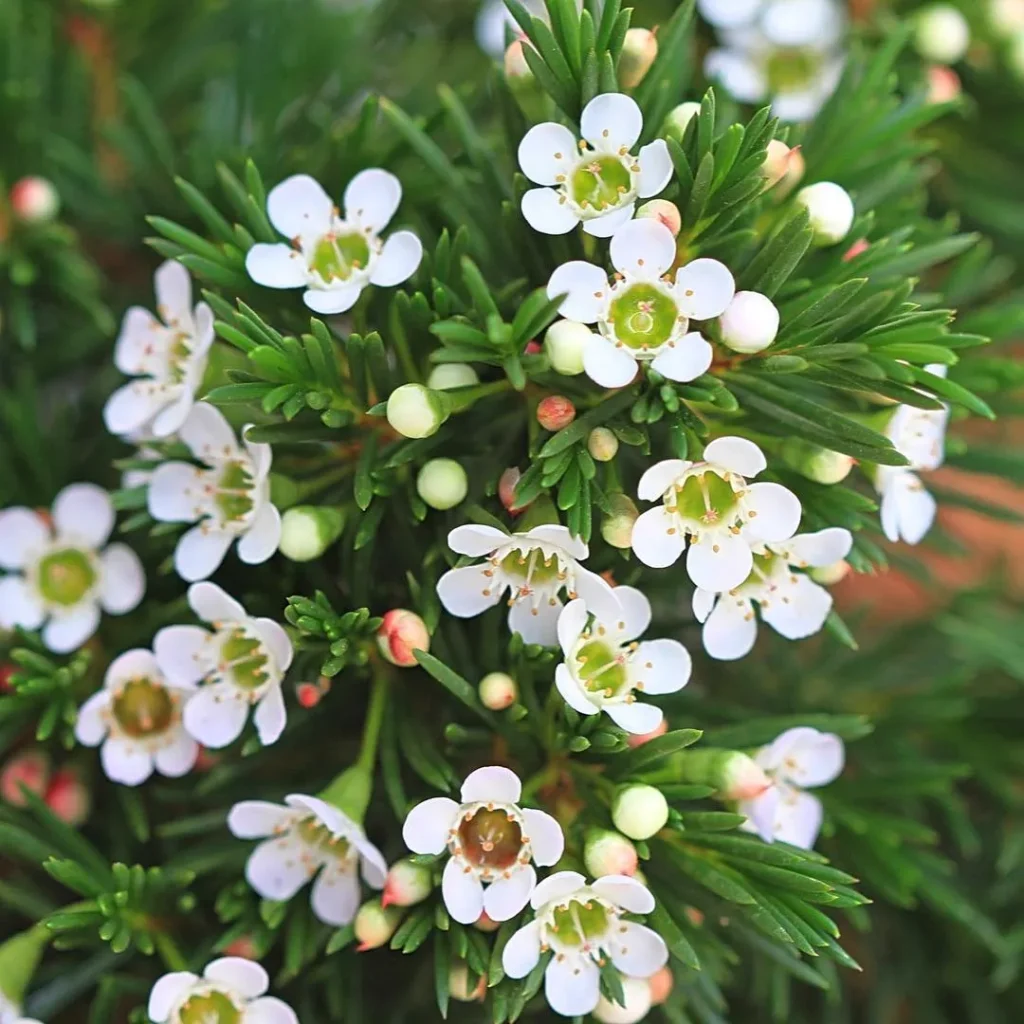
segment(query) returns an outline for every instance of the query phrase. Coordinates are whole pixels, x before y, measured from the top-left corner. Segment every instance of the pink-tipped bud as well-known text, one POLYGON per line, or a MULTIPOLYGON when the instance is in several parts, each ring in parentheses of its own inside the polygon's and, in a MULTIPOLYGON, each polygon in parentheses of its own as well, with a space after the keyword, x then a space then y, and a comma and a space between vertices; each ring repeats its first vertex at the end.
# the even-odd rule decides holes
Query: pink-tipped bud
POLYGON ((480 699, 484 706, 490 710, 495 711, 505 710, 517 701, 519 692, 516 681, 506 673, 500 672, 491 672, 480 681, 478 688, 480 699))
POLYGON ((844 580, 851 571, 851 566, 847 561, 842 560, 828 566, 811 568, 808 573, 814 581, 824 586, 833 586, 844 580))
POLYGON ((431 871, 426 866, 417 864, 410 859, 403 859, 392 865, 388 873, 381 898, 381 905, 384 909, 390 906, 407 907, 420 903, 428 897, 433 889, 433 881, 431 871))
POLYGON ((75 828, 85 823, 88 818, 92 804, 92 795, 77 771, 69 768, 62 768, 53 774, 46 789, 44 799, 50 810, 62 821, 75 828))
POLYGON ((677 205, 667 200, 656 199, 646 203, 639 208, 636 214, 637 218, 655 219, 668 229, 674 237, 678 237, 682 227, 682 215, 677 205))
POLYGON ((11 209, 18 220, 27 224, 39 224, 49 222, 56 216, 60 206, 60 197, 55 187, 48 179, 38 176, 27 176, 16 182, 11 189, 10 194, 11 209))
POLYGON ((697 908, 689 906, 684 909, 685 917, 696 927, 702 926, 705 920, 705 914, 697 908))
POLYGON ((358 953, 382 947, 389 941, 397 929, 403 914, 402 909, 394 906, 383 907, 380 900, 369 900, 361 906, 353 923, 358 953))
POLYGON ((386 613, 377 634, 377 643, 383 657, 392 664, 401 667, 414 667, 417 663, 413 652, 417 650, 429 651, 430 635, 422 618, 415 613, 406 609, 393 609, 386 613))
POLYGON ((593 877, 598 878, 608 875, 634 875, 639 865, 639 858, 634 844, 626 837, 615 831, 599 829, 591 829, 586 834, 584 848, 584 863, 588 871, 593 877))
POLYGON ((504 471, 499 479, 498 488, 498 494, 504 508, 512 515, 519 515, 527 506, 516 506, 515 491, 521 477, 520 471, 515 467, 510 467, 504 471))
POLYGON ((660 1005, 666 1002, 672 992, 674 980, 670 967, 664 966, 648 979, 651 992, 651 999, 652 1005, 660 1005))
POLYGON ((942 65, 932 65, 928 71, 928 101, 932 104, 941 104, 953 102, 961 96, 962 88, 960 77, 952 68, 942 65))
POLYGON ((463 961, 452 966, 449 973, 449 990, 452 998, 461 1002, 482 1002, 486 995, 486 980, 484 976, 471 982, 471 975, 468 967, 463 961))
POLYGON ((626 89, 633 89, 642 82, 657 57, 659 49, 655 31, 642 28, 631 28, 626 33, 618 66, 619 84, 626 89))
POLYGON ((781 182, 793 169, 796 162, 802 159, 799 147, 791 147, 781 140, 774 139, 769 142, 767 149, 767 155, 762 165, 762 173, 766 180, 766 188, 772 188, 781 182))
POLYGON ((553 432, 559 431, 572 423, 576 416, 576 409, 573 403, 567 398, 563 396, 552 395, 545 398, 538 404, 536 412, 537 421, 544 429, 553 432))
POLYGON ((320 702, 323 696, 320 690, 315 684, 307 682, 300 682, 295 688, 297 700, 302 708, 311 709, 317 706, 320 702))
POLYGON ((543 345, 535 339, 533 339, 528 342, 524 348, 524 355, 540 355, 543 351, 543 345))
POLYGON ((223 755, 212 751, 204 747, 200 747, 195 765, 195 770, 202 773, 212 770, 215 766, 221 762, 223 755))
POLYGON ((251 936, 247 935, 242 935, 235 939, 222 950, 223 956, 237 957, 249 960, 258 961, 260 957, 258 949, 255 942, 251 936))
POLYGON ((675 765, 680 781, 708 785, 715 788, 717 797, 722 800, 749 800, 758 796, 772 785, 771 781, 764 771, 753 759, 743 752, 716 748, 683 751, 675 757, 675 765))
POLYGON ((643 745, 648 742, 665 734, 668 729, 668 723, 666 719, 662 719, 659 725, 652 731, 645 734, 635 735, 631 734, 626 737, 627 743, 629 747, 634 749, 643 745))
POLYGON ((524 49, 524 43, 520 38, 512 42, 505 51, 504 60, 504 67, 505 77, 510 83, 517 80, 529 80, 534 77, 525 56, 524 49))
POLYGON ((867 239, 861 238, 852 244, 843 257, 843 262, 850 262, 869 249, 869 243, 867 239))
POLYGON ((473 925, 476 929, 484 933, 492 933, 498 931, 501 926, 501 922, 495 921, 484 911, 473 925))
POLYGON ((0 694, 9 693, 13 692, 14 688, 12 680, 17 670, 16 666, 11 663, 2 663, 0 666, 0 694))
POLYGON ((22 787, 40 797, 44 798, 50 777, 50 760, 42 749, 27 749, 9 758, 0 771, 0 799, 13 806, 20 807, 25 806, 27 802, 22 787))

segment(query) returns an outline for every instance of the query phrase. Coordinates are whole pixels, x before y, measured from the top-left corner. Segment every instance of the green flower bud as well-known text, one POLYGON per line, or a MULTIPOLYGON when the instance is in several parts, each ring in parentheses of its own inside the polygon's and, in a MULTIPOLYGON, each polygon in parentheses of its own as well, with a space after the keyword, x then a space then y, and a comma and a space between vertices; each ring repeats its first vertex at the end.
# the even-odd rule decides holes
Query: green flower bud
POLYGON ((479 384, 479 378, 476 371, 471 365, 464 363, 442 363, 433 368, 427 380, 427 387, 436 390, 446 390, 479 384))
POLYGON ((771 785, 771 781, 760 766, 746 754, 739 751, 713 748, 679 752, 671 761, 680 781, 713 786, 719 798, 725 800, 749 800, 759 795, 771 785))
POLYGON ((568 320, 561 320, 552 325, 545 334, 544 346, 552 367, 558 373, 569 376, 578 375, 584 371, 583 353, 593 337, 593 331, 588 325, 568 320))
POLYGON ((609 504, 612 512, 601 521, 601 535, 609 545, 624 550, 630 548, 634 524, 639 517, 639 512, 635 504, 627 495, 619 493, 609 495, 609 504))
POLYGON ((612 819, 617 829, 626 836, 635 840, 648 840, 664 827, 668 820, 669 808, 666 799, 660 790, 652 786, 643 784, 633 784, 622 788, 616 795, 612 808, 612 819))
POLYGON ((780 318, 779 310, 768 297, 754 291, 741 291, 736 294, 729 306, 719 319, 722 343, 732 350, 740 353, 751 354, 762 351, 773 343, 778 333, 780 318))
POLYGON ((624 1006, 612 1001, 602 995, 593 1013, 594 1018, 602 1024, 636 1024, 648 1014, 652 1005, 651 987, 647 979, 622 975, 621 979, 624 999, 624 1006))
POLYGON ((344 513, 339 508, 311 506, 289 508, 282 517, 282 530, 280 546, 281 553, 291 560, 297 562, 307 562, 319 558, 340 536, 344 526, 344 513))
POLYGON ((814 581, 824 586, 834 586, 843 580, 851 572, 851 567, 847 561, 843 560, 827 566, 810 568, 807 573, 814 581))
POLYGON ((666 117, 658 134, 664 137, 670 137, 680 142, 690 121, 699 114, 701 107, 700 103, 689 101, 676 106, 666 117))
POLYGON ((584 863, 588 872, 597 879, 605 875, 635 875, 639 862, 636 848, 629 839, 615 831, 599 829, 591 829, 586 833, 584 848, 584 863))
POLYGON ((953 4, 933 4, 918 13, 916 21, 914 41, 916 49, 927 60, 944 64, 952 64, 961 60, 966 53, 970 44, 970 28, 963 14, 953 4))
POLYGON ((516 681, 510 676, 503 672, 492 672, 485 676, 480 682, 478 687, 480 699, 484 706, 490 710, 497 711, 506 709, 516 702, 519 693, 516 681))
POLYGON ((381 898, 381 906, 385 908, 390 906, 407 907, 420 903, 428 897, 433 890, 433 881, 431 869, 408 858, 394 863, 389 870, 381 898))
POLYGON ((465 498, 468 491, 468 477, 462 466, 454 460, 445 458, 438 458, 429 461, 421 469, 417 477, 416 485, 418 494, 428 506, 438 510, 447 510, 456 506, 465 498))
POLYGON ((613 460, 618 452, 619 442, 613 431, 605 427, 598 427, 591 431, 587 441, 589 454, 598 462, 608 462, 613 460))
POLYGON ((847 455, 829 450, 801 439, 791 438, 782 445, 781 453, 785 461, 794 469, 809 479, 822 484, 831 485, 841 482, 851 473, 855 460, 847 455))
POLYGON ((643 28, 631 28, 626 33, 618 65, 619 84, 626 89, 633 89, 642 82, 658 55, 658 42, 654 32, 643 28))
POLYGON ((388 399, 386 415, 391 426, 400 434, 408 438, 423 438, 433 435, 447 419, 450 413, 450 401, 443 392, 433 390, 420 384, 410 383, 397 388, 388 399))
POLYGON ((366 902, 360 908, 353 923, 355 936, 358 941, 357 950, 363 952, 381 947, 389 941, 397 929, 403 915, 402 908, 393 906, 383 907, 380 900, 375 899, 366 902))

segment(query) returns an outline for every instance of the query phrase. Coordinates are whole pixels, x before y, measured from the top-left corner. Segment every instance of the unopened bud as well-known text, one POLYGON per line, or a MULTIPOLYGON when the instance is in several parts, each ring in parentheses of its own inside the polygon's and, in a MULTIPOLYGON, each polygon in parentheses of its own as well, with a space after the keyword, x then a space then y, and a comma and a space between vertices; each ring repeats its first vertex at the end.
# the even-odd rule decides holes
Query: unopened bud
POLYGON ((479 383, 479 378, 477 373, 471 365, 464 363, 443 363, 434 367, 427 380, 427 387, 436 390, 448 390, 475 385, 479 383))
POLYGON ((637 210, 636 217, 643 219, 655 219, 668 229, 674 237, 678 237, 682 227, 682 216, 677 205, 671 201, 659 199, 655 199, 644 204, 637 210))
POLYGON ((26 224, 39 224, 49 222, 57 215, 60 205, 60 197, 55 187, 48 179, 38 176, 27 176, 16 182, 10 190, 10 205, 16 219, 26 224))
POLYGON ((615 457, 619 448, 619 441, 613 431, 605 427, 599 427, 592 430, 588 437, 587 445, 589 453, 597 462, 611 462, 615 457))
POLYGON ((465 498, 468 491, 468 477, 462 466, 454 460, 446 458, 437 458, 429 461, 421 468, 416 481, 417 492, 427 505, 438 510, 447 510, 456 506, 465 498))
POLYGON ((869 249, 870 245, 867 239, 861 238, 854 242, 843 256, 843 262, 850 262, 869 249))
POLYGON ((255 941, 250 935, 242 935, 232 941, 223 948, 222 952, 224 956, 236 957, 256 961, 260 959, 259 951, 255 941))
POLYGON ((42 749, 27 749, 9 758, 0 771, 0 799, 13 806, 22 807, 28 803, 22 788, 40 797, 44 797, 50 779, 50 760, 42 749))
POLYGON ((762 768, 753 759, 743 752, 716 748, 680 752, 671 761, 679 773, 680 781, 713 786, 718 798, 724 800, 749 800, 755 798, 771 786, 771 781, 762 768))
POLYGON ((307 562, 319 558, 340 536, 344 526, 344 513, 340 508, 305 505, 290 508, 282 515, 280 550, 284 556, 295 562, 307 562))
POLYGON ((719 321, 722 342, 730 349, 739 353, 750 354, 761 352, 773 343, 778 333, 780 321, 779 311, 772 301, 760 292, 742 291, 737 293, 719 321))
POLYGON ((635 840, 648 840, 664 827, 668 820, 669 808, 665 797, 657 788, 644 784, 634 784, 622 788, 616 795, 612 808, 612 819, 617 829, 626 836, 635 840))
POLYGON ((496 671, 488 674, 480 681, 478 689, 481 702, 488 710, 497 711, 506 709, 516 702, 519 693, 516 681, 506 673, 496 671))
POLYGON ((652 1005, 651 989, 647 979, 621 975, 621 980, 624 999, 624 1006, 612 1001, 602 995, 593 1013, 594 1018, 602 1024, 636 1024, 648 1014, 652 1005))
POLYGON ((452 998, 461 1002, 482 1002, 486 995, 486 978, 482 976, 477 979, 474 974, 472 982, 470 972, 467 965, 463 961, 452 965, 449 974, 449 991, 452 998))
POLYGON ((78 828, 88 819, 92 804, 91 792, 85 784, 77 771, 69 768, 62 768, 53 774, 46 789, 44 799, 50 810, 61 820, 73 828, 78 828))
POLYGON ((643 745, 667 733, 668 727, 668 721, 664 717, 657 727, 649 733, 636 735, 631 734, 626 737, 627 743, 630 748, 634 749, 643 745))
POLYGON ((422 618, 414 612, 404 609, 393 609, 384 615, 382 624, 376 633, 378 646, 385 659, 392 664, 401 667, 411 667, 417 664, 413 651, 429 651, 430 635, 422 618))
POLYGON ((781 140, 773 139, 768 144, 766 157, 762 167, 762 173, 766 180, 766 188, 770 189, 780 183, 789 174, 798 158, 802 160, 799 147, 791 147, 781 140))
POLYGON ((322 699, 323 695, 320 689, 315 684, 307 682, 303 682, 296 685, 296 696, 300 706, 307 709, 311 709, 317 706, 322 699))
POLYGON ((850 456, 824 448, 802 439, 791 438, 784 443, 781 450, 782 456, 791 467, 809 479, 821 484, 833 485, 845 480, 852 470, 855 460, 850 456))
POLYGON ((357 913, 353 923, 355 937, 358 941, 357 951, 363 952, 381 947, 391 939, 397 929, 402 917, 402 909, 398 907, 383 907, 380 900, 374 899, 363 904, 357 913))
POLYGON ((14 691, 13 677, 17 671, 16 665, 8 662, 0 664, 0 694, 9 693, 14 691))
POLYGON ((431 389, 420 384, 410 383, 397 388, 388 399, 386 414, 390 425, 400 434, 408 438, 423 438, 433 435, 447 419, 450 413, 450 402, 444 392, 431 389))
POLYGON ((674 981, 670 967, 664 966, 647 980, 650 988, 652 1005, 656 1006, 665 1003, 672 992, 674 981))
POLYGON ((662 125, 659 135, 681 141, 690 121, 701 112, 701 103, 689 101, 676 106, 666 117, 662 125))
POLYGON ((511 83, 517 80, 533 80, 533 73, 525 57, 523 41, 516 39, 505 49, 504 62, 504 71, 506 79, 511 83))
POLYGON ((820 182, 803 188, 797 195, 797 202, 806 208, 809 214, 811 227, 814 233, 815 244, 822 246, 834 245, 843 240, 849 233, 855 218, 855 208, 850 195, 840 186, 831 182, 820 182))
POLYGON ((634 875, 639 865, 638 855, 635 847, 629 839, 614 830, 591 829, 586 834, 584 848, 584 863, 588 872, 594 877, 598 878, 608 875, 634 875))
POLYGON ((544 347, 552 367, 556 372, 568 376, 578 375, 584 371, 584 350, 593 341, 594 335, 592 329, 587 325, 569 320, 560 320, 551 326, 545 334, 544 347))
POLYGON ((502 926, 500 922, 494 920, 484 911, 472 926, 483 933, 492 933, 498 931, 502 926))
POLYGON ((639 512, 635 504, 627 495, 620 493, 610 494, 608 499, 611 512, 602 521, 600 529, 603 538, 609 545, 624 550, 631 548, 632 533, 634 525, 639 517, 639 512))
POLYGON ((572 401, 563 396, 551 395, 541 400, 536 409, 536 417, 539 424, 546 430, 553 432, 559 431, 573 422, 576 416, 576 409, 572 401))
POLYGON ((385 909, 389 906, 408 907, 420 903, 428 897, 433 890, 433 881, 430 869, 409 859, 403 859, 392 865, 388 873, 381 897, 381 904, 385 909))
POLYGON ((953 69, 943 65, 933 65, 928 70, 928 102, 932 104, 943 104, 953 102, 961 96, 962 88, 960 77, 953 69))
POLYGON ((498 487, 499 498, 507 511, 514 515, 521 513, 528 506, 517 506, 515 496, 516 488, 521 477, 520 471, 515 467, 509 467, 502 474, 499 480, 498 487))
POLYGON ((1008 38, 1024 31, 1024 0, 989 0, 988 7, 989 19, 995 32, 999 35, 1008 38))
POLYGON ((626 33, 618 66, 619 84, 626 89, 633 89, 641 83, 658 56, 658 44, 655 32, 642 28, 631 28, 626 33))
POLYGON ((834 586, 843 580, 851 572, 851 567, 847 561, 843 560, 827 566, 808 569, 808 575, 816 582, 824 586, 834 586))
POLYGON ((917 16, 915 36, 915 46, 922 57, 929 61, 945 64, 957 63, 966 53, 970 42, 970 28, 963 14, 951 4, 935 4, 919 12, 917 16))

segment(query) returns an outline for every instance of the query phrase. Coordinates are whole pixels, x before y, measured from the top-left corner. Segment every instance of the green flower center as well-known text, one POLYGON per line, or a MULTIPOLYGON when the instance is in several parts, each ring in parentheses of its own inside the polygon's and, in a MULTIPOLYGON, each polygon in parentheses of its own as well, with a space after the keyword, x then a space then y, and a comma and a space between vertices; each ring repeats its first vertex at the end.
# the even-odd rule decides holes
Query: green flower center
POLYGON ((760 586, 771 580, 774 568, 779 562, 778 556, 769 553, 765 554, 753 554, 754 567, 742 586, 746 586, 751 584, 760 586))
POLYGON ((515 549, 501 560, 501 569, 508 576, 530 586, 543 586, 559 582, 562 572, 558 558, 553 554, 546 556, 539 548, 524 549, 515 549))
POLYGON ((232 675, 235 685, 244 690, 254 691, 260 688, 268 679, 268 657, 263 649, 261 640, 250 635, 241 628, 235 628, 230 631, 221 646, 221 654, 222 664, 232 675))
POLYGON ((324 281, 329 283, 334 280, 347 280, 355 271, 366 268, 369 262, 370 254, 369 243, 363 235, 357 232, 336 235, 330 234, 323 237, 316 245, 310 265, 310 270, 317 272, 324 281))
POLYGON ((253 480, 248 463, 237 460, 226 462, 223 466, 216 496, 216 504, 226 522, 243 520, 252 512, 254 505, 252 494, 253 488, 253 480))
POLYGON ((179 384, 185 380, 187 365, 192 353, 192 348, 189 336, 183 333, 177 333, 171 345, 168 354, 168 379, 173 384, 179 384))
POLYGON ((553 939, 563 946, 577 947, 600 939, 606 934, 609 924, 609 916, 605 907, 595 899, 584 900, 572 898, 566 906, 554 909, 552 923, 547 927, 553 939))
POLYGON ((167 730, 173 721, 175 706, 170 694, 165 686, 146 678, 130 680, 113 700, 113 713, 123 731, 128 735, 135 738, 161 734, 167 730))
POLYGON ((584 209, 591 208, 600 211, 618 207, 632 191, 632 181, 630 171, 619 157, 611 155, 595 156, 583 159, 572 173, 569 185, 569 194, 576 205, 584 209))
POLYGON ((349 841, 341 837, 335 837, 330 830, 315 817, 309 817, 300 822, 296 828, 301 837, 309 846, 322 853, 331 855, 340 860, 347 859, 350 849, 349 841))
POLYGON ((576 652, 577 674, 587 691, 595 694, 602 693, 606 697, 612 697, 628 687, 628 679, 625 665, 620 659, 620 651, 602 639, 591 639, 584 643, 576 652))
POLYGON ((728 481, 713 471, 707 471, 687 477, 682 487, 676 486, 676 507, 679 515, 686 520, 696 521, 708 526, 729 525, 736 517, 739 510, 739 498, 728 481))
POLYGON ((629 287, 611 303, 608 322, 613 325, 615 338, 631 350, 650 350, 659 348, 673 338, 677 331, 680 315, 676 302, 655 285, 650 283, 638 283, 629 287))
POLYGON ((38 568, 38 586, 44 598, 50 603, 70 607, 79 603, 97 582, 97 576, 93 561, 86 552, 71 547, 49 553, 41 559, 38 568))
POLYGON ((178 1014, 181 1024, 240 1024, 242 1017, 239 1010, 227 995, 218 991, 193 996, 184 1003, 178 1014))
POLYGON ((812 84, 818 76, 821 66, 821 56, 810 49, 796 48, 782 48, 773 52, 768 58, 765 70, 771 93, 782 93, 798 91, 812 84))
POLYGON ((472 865, 499 871, 507 870, 515 864, 521 852, 523 844, 522 828, 518 822, 507 810, 480 808, 468 819, 463 820, 458 827, 459 843, 464 859, 472 865))

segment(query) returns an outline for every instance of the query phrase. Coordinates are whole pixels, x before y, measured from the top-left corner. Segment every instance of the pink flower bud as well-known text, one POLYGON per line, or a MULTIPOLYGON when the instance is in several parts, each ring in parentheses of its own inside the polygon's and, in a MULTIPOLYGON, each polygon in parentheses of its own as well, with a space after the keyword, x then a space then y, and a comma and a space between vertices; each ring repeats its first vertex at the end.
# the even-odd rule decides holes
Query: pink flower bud
POLYGON ((53 774, 45 793, 44 799, 50 810, 60 819, 74 828, 81 826, 88 818, 92 803, 92 795, 77 772, 69 768, 62 768, 53 774))
POLYGON ((0 666, 0 694, 13 692, 14 688, 12 679, 17 670, 16 666, 11 663, 2 663, 0 666))
POLYGON ((507 674, 502 672, 491 672, 480 681, 478 689, 481 701, 486 708, 493 711, 499 711, 509 708, 518 698, 518 687, 515 680, 507 674))
POLYGON ((60 198, 54 185, 48 179, 38 176, 27 176, 16 182, 10 190, 10 204, 16 218, 24 224, 38 224, 48 222, 56 216, 60 205, 60 198))
POLYGON ((767 155, 762 166, 762 173, 766 180, 766 188, 771 188, 781 182, 793 168, 795 162, 799 157, 801 160, 799 147, 791 147, 781 140, 772 139, 767 146, 767 155))
POLYGON ((869 249, 869 243, 866 239, 862 238, 852 244, 843 257, 843 262, 850 262, 869 249))
POLYGON ((548 396, 539 403, 536 412, 537 421, 544 429, 553 432, 559 431, 572 423, 576 416, 576 409, 573 403, 567 398, 563 396, 548 396))
POLYGON ((196 772, 205 772, 209 771, 222 761, 222 755, 203 747, 199 747, 195 768, 196 772))
POLYGON ((643 204, 637 211, 636 218, 656 219, 672 233, 673 237, 678 237, 682 227, 682 217, 678 206, 670 201, 657 199, 643 204))
POLYGON ((543 345, 534 338, 527 343, 524 349, 524 355, 535 355, 543 353, 543 345))
POLYGON ((932 65, 928 71, 928 101, 932 104, 941 104, 951 102, 959 98, 962 92, 961 80, 957 73, 951 68, 943 65, 932 65))
POLYGON ((499 498, 507 511, 514 516, 520 513, 528 506, 517 506, 515 502, 515 491, 522 474, 516 467, 509 467, 502 474, 499 480, 498 489, 499 498))
POLYGON ((618 66, 618 73, 621 86, 626 89, 633 89, 642 82, 657 57, 659 48, 655 32, 644 28, 631 28, 626 33, 618 66))
POLYGON ((471 988, 470 974, 467 964, 459 962, 452 966, 449 975, 449 990, 452 998, 461 1002, 482 1002, 486 995, 486 978, 481 976, 471 988))
POLYGON ((634 749, 666 733, 668 729, 668 724, 666 719, 662 719, 661 723, 652 731, 648 733, 639 735, 627 735, 627 744, 634 749))
POLYGON ((355 936, 358 941, 357 951, 363 952, 381 947, 389 941, 397 929, 402 917, 402 909, 395 907, 382 907, 380 900, 370 900, 363 904, 358 911, 353 924, 355 936))
POLYGON ((484 911, 473 925, 476 929, 484 933, 492 933, 498 931, 501 926, 501 922, 495 921, 484 911))
POLYGON ((614 830, 592 829, 586 833, 584 848, 584 863, 589 873, 596 878, 608 875, 634 875, 639 865, 638 855, 635 847, 629 839, 614 830))
POLYGON ((37 748, 29 748, 10 758, 0 771, 0 799, 16 807, 25 806, 27 801, 22 791, 23 786, 33 793, 41 797, 45 795, 50 775, 50 761, 45 752, 37 748))
POLYGON ((673 987, 673 976, 669 967, 665 966, 648 979, 651 991, 651 999, 652 1005, 660 1005, 666 1002, 670 995, 673 987))
POLYGON ((731 800, 750 800, 758 796, 771 786, 771 781, 762 768, 752 759, 746 755, 738 752, 733 752, 733 756, 723 768, 719 796, 731 800))
POLYGON ((377 633, 378 646, 384 658, 392 664, 401 667, 415 666, 417 662, 413 652, 416 650, 429 651, 430 637, 425 624, 421 617, 414 612, 404 609, 393 609, 385 614, 382 624, 377 633))
POLYGON ((388 873, 381 898, 381 905, 384 909, 390 906, 407 907, 421 902, 429 896, 433 889, 433 881, 430 869, 423 865, 417 864, 410 859, 403 859, 392 865, 388 873))
POLYGON ((523 40, 517 39, 512 42, 505 51, 504 62, 504 70, 507 80, 530 79, 534 77, 525 57, 523 40))
POLYGON ((321 700, 323 695, 318 687, 314 684, 307 682, 303 682, 296 685, 296 696, 300 705, 304 708, 311 709, 317 706, 321 700))
POLYGON ((833 586, 844 580, 851 570, 851 565, 844 560, 832 564, 828 566, 811 568, 808 573, 814 581, 824 586, 833 586))
POLYGON ((259 961, 259 952, 252 937, 248 935, 242 935, 235 939, 224 948, 222 952, 224 956, 237 957, 255 961, 259 961))

